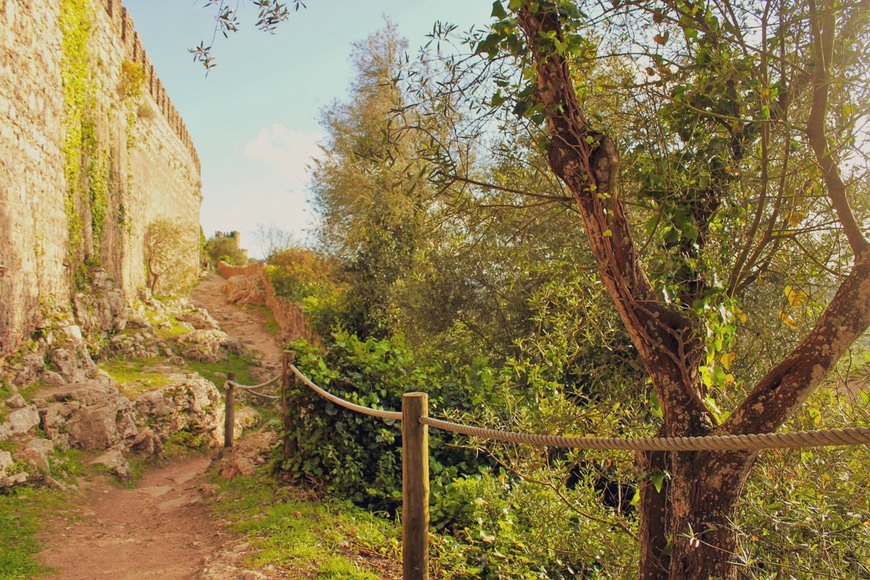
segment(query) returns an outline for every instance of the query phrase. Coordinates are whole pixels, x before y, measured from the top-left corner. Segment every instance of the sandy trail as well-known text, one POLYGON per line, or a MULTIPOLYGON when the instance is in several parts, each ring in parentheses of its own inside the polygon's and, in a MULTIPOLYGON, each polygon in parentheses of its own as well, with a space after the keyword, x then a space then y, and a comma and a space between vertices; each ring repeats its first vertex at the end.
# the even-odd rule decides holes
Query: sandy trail
POLYGON ((263 376, 272 376, 281 366, 282 351, 276 339, 264 330, 265 316, 258 311, 250 310, 228 303, 222 290, 225 280, 217 274, 212 272, 191 292, 191 301, 198 306, 206 308, 228 334, 240 340, 248 349, 261 358, 262 365, 261 370, 263 376))
POLYGON ((100 477, 84 483, 81 488, 81 521, 61 522, 44 544, 41 561, 59 571, 53 578, 80 580, 100 578, 124 579, 171 578, 202 578, 207 558, 219 550, 226 541, 233 539, 220 523, 211 518, 197 487, 210 460, 204 456, 173 461, 146 473, 134 489, 120 488, 106 477, 100 477))
MULTIPOLYGON (((160 466, 149 469, 133 489, 119 487, 106 476, 99 476, 82 482, 72 500, 81 507, 81 518, 74 521, 58 519, 48 524, 41 538, 43 549, 39 556, 41 561, 57 570, 51 578, 81 580, 104 578, 119 579, 182 579, 205 578, 215 580, 256 579, 278 577, 243 569, 239 561, 249 550, 246 543, 228 530, 220 520, 213 518, 203 501, 201 489, 210 458, 198 456, 173 460, 160 466)), ((192 299, 197 305, 207 308, 230 335, 243 341, 249 349, 263 357, 263 375, 272 374, 280 362, 280 349, 273 337, 264 331, 262 314, 227 304, 221 289, 225 280, 213 273, 193 291, 192 299)))

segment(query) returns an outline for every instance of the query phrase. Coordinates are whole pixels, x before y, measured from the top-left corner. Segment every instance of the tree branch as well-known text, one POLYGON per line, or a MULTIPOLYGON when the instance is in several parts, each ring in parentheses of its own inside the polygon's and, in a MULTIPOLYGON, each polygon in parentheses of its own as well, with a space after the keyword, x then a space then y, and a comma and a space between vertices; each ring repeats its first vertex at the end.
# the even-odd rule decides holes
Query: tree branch
POLYGON ((815 76, 813 80, 813 93, 811 110, 807 123, 807 134, 828 191, 828 195, 840 221, 856 259, 870 247, 870 243, 864 236, 851 210, 846 193, 846 186, 841 177, 837 162, 828 144, 825 124, 830 83, 836 20, 832 0, 823 0, 825 4, 821 11, 817 8, 815 0, 810 0, 810 16, 815 62, 815 76))
POLYGON ((600 275, 626 328, 652 377, 664 412, 666 425, 675 431, 669 435, 705 432, 709 414, 700 394, 699 364, 704 350, 692 320, 680 312, 669 308, 658 298, 641 265, 617 187, 619 156, 614 141, 608 136, 594 131, 588 126, 574 90, 574 83, 565 58, 542 45, 542 38, 555 36, 561 40, 561 24, 555 11, 542 6, 533 14, 526 6, 518 11, 518 21, 531 49, 536 75, 536 97, 547 115, 548 133, 551 139, 548 155, 550 166, 568 187, 577 203, 600 275), (674 360, 674 353, 687 353, 674 360))

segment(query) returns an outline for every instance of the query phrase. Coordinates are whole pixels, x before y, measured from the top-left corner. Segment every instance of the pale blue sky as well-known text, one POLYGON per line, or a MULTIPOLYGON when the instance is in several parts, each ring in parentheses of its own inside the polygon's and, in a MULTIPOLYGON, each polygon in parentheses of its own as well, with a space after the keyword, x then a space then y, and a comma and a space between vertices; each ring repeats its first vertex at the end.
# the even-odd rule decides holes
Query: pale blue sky
POLYGON ((247 0, 241 0, 241 30, 228 39, 218 36, 213 51, 218 66, 205 78, 203 69, 187 51, 202 40, 209 44, 214 26, 215 9, 204 8, 205 0, 123 0, 154 66, 167 91, 190 131, 202 162, 203 198, 201 221, 207 237, 217 230, 241 230, 244 244, 256 257, 259 253, 254 234, 257 224, 274 223, 302 238, 316 218, 306 204, 309 195, 306 167, 323 136, 318 124, 321 109, 337 99, 343 99, 352 76, 349 57, 352 43, 382 28, 386 15, 409 41, 412 55, 424 43, 436 20, 457 24, 461 29, 488 24, 492 3, 486 0, 307 0, 307 8, 295 13, 272 36, 253 29, 256 13, 247 0))

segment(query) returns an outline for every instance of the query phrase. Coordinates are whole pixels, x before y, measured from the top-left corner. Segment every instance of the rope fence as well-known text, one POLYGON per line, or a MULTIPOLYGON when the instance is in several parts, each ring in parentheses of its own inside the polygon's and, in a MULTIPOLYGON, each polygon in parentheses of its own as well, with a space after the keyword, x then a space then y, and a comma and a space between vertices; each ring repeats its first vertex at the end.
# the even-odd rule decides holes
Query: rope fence
MULTIPOLYGON (((310 380, 293 364, 295 353, 286 351, 283 358, 282 375, 254 387, 236 385, 234 376, 227 376, 227 425, 229 425, 230 409, 234 388, 246 390, 268 386, 281 378, 281 408, 285 434, 283 454, 287 459, 296 451, 289 435, 292 420, 289 407, 289 392, 300 382, 325 399, 350 411, 386 420, 400 421, 402 430, 403 486, 403 578, 407 580, 422 580, 428 577, 429 479, 428 466, 428 427, 470 436, 512 443, 551 447, 604 450, 661 451, 671 452, 757 450, 780 448, 800 448, 836 445, 870 445, 870 428, 850 428, 780 433, 767 433, 689 437, 652 437, 632 438, 565 436, 512 432, 466 425, 428 417, 428 395, 424 393, 405 393, 401 412, 370 408, 345 400, 330 393, 310 380)), ((230 429, 228 446, 232 446, 230 429)))
MULTIPOLYGON (((433 418, 427 417, 419 419, 422 424, 441 430, 511 443, 564 448, 606 450, 657 451, 714 451, 757 450, 779 448, 800 448, 836 445, 849 445, 870 444, 870 428, 850 428, 782 433, 743 434, 735 435, 717 435, 694 437, 654 437, 632 438, 561 436, 504 431, 461 424, 433 418)), ((295 376, 318 395, 348 410, 374 417, 402 421, 402 413, 371 408, 352 403, 328 392, 311 381, 293 365, 289 368, 295 376)))
POLYGON ((234 372, 229 372, 227 375, 227 380, 224 385, 225 393, 224 448, 232 448, 235 428, 235 391, 237 390, 248 392, 263 398, 276 400, 280 398, 279 396, 260 392, 258 390, 276 383, 283 378, 282 374, 277 375, 262 383, 255 385, 242 385, 235 382, 236 376, 234 372))

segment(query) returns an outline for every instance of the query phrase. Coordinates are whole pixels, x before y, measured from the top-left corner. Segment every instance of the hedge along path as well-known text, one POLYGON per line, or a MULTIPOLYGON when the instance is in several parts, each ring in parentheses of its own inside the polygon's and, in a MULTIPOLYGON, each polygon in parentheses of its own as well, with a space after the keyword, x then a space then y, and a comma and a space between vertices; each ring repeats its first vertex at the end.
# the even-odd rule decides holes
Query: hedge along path
MULTIPOLYGON (((295 353, 285 352, 282 365, 282 411, 285 427, 292 423, 289 410, 289 387, 300 381, 327 400, 350 411, 374 417, 402 422, 402 529, 403 579, 408 580, 426 580, 429 576, 428 532, 429 520, 428 427, 489 439, 513 443, 579 449, 665 451, 691 451, 758 450, 774 448, 793 448, 832 445, 853 445, 870 443, 870 428, 854 428, 784 433, 771 433, 692 437, 658 437, 632 438, 570 437, 522 433, 475 427, 428 417, 428 395, 424 393, 404 393, 401 413, 362 406, 333 395, 310 380, 292 364, 295 353)), ((289 438, 285 435, 284 450, 285 458, 294 451, 289 438)))
MULTIPOLYGON (((565 448, 607 450, 660 451, 712 451, 757 450, 780 448, 800 448, 836 445, 870 445, 870 429, 861 427, 781 433, 768 433, 688 437, 655 437, 633 438, 560 436, 513 432, 477 427, 422 416, 419 423, 438 429, 478 437, 512 443, 565 448)), ((291 364, 290 369, 297 378, 322 397, 346 409, 366 415, 386 419, 402 421, 403 413, 376 409, 355 404, 335 396, 313 383, 291 364)))

